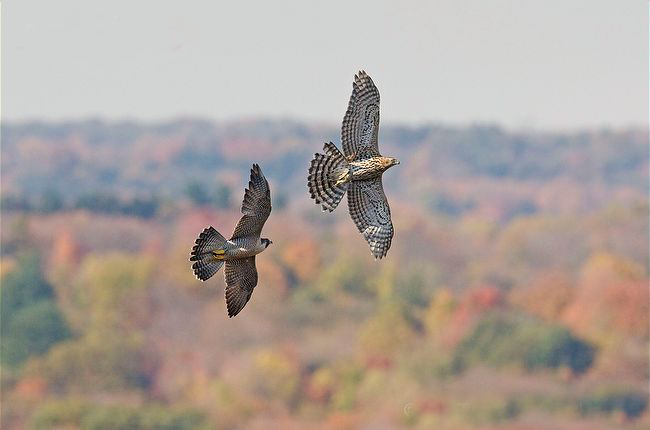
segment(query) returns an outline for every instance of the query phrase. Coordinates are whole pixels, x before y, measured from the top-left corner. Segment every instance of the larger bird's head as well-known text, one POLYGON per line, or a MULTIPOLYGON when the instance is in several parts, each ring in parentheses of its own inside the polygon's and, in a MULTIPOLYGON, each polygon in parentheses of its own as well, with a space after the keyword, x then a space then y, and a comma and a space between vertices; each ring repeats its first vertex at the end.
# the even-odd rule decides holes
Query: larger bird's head
POLYGON ((390 157, 386 157, 385 166, 386 170, 387 169, 393 166, 400 164, 400 161, 396 158, 390 157))
POLYGON ((269 245, 273 243, 270 239, 266 238, 261 238, 261 243, 265 246, 263 247, 268 248, 269 245))

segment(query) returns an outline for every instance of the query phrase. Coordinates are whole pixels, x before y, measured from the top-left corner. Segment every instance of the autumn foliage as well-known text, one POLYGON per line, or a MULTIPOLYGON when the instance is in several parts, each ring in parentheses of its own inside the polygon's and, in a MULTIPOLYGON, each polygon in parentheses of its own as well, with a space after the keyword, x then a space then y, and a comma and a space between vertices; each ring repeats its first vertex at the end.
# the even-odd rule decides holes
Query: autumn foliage
POLYGON ((358 429, 638 429, 650 427, 647 404, 648 356, 648 273, 647 133, 636 130, 568 134, 510 133, 495 127, 386 127, 379 133, 386 151, 403 161, 384 178, 396 232, 388 258, 375 262, 346 212, 345 202, 332 214, 324 213, 307 198, 305 176, 309 158, 324 138, 338 135, 336 128, 281 121, 252 121, 218 124, 203 121, 181 120, 155 125, 94 122, 3 125, 2 168, 1 329, 2 429, 358 429), (243 313, 229 320, 225 310, 222 272, 204 284, 193 278, 188 257, 196 234, 211 224, 227 236, 239 218, 239 201, 251 162, 259 162, 270 181, 274 210, 262 233, 274 242, 257 260, 260 281, 243 313))

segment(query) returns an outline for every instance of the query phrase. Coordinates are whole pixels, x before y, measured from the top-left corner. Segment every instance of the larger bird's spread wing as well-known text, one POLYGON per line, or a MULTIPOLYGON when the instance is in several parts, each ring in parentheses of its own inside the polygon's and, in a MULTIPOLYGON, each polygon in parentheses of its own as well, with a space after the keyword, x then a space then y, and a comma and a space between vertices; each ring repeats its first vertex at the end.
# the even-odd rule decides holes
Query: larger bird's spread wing
POLYGON ((251 170, 250 180, 242 203, 241 211, 243 215, 239 221, 234 231, 231 239, 247 237, 259 237, 264 224, 268 218, 271 211, 271 201, 269 184, 258 165, 254 164, 251 170))
POLYGON ((361 232, 368 243, 371 251, 375 258, 382 258, 386 255, 390 247, 394 231, 391 219, 390 210, 383 188, 381 176, 370 180, 352 182, 348 190, 348 200, 349 212, 359 231, 361 232))
POLYGON ((353 156, 355 160, 369 158, 373 156, 379 156, 378 143, 378 133, 380 116, 379 111, 380 97, 379 92, 372 80, 364 71, 360 71, 355 77, 352 93, 342 126, 342 144, 345 155, 349 157, 353 156))
POLYGON ((225 277, 226 283, 225 296, 229 318, 237 315, 243 308, 249 300, 258 281, 258 275, 255 264, 255 256, 241 259, 227 260, 225 266, 225 277))

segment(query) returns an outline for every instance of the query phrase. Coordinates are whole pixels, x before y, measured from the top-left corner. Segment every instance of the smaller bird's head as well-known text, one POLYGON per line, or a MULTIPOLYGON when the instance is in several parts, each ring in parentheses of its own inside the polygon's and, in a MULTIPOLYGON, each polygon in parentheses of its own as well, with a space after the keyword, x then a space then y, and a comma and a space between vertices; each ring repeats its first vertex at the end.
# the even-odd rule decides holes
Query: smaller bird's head
POLYGON ((261 238, 261 242, 265 247, 266 249, 270 244, 274 243, 269 239, 267 238, 261 238))

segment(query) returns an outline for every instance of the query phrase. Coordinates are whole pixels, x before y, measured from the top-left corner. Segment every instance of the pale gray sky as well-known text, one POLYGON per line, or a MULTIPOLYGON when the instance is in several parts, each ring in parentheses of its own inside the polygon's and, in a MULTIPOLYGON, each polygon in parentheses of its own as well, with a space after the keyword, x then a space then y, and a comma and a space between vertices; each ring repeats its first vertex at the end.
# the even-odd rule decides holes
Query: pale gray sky
POLYGON ((170 1, 6 0, 2 2, 2 115, 5 120, 44 119, 73 119, 97 116, 113 119, 159 120, 179 115, 196 115, 216 120, 258 116, 340 122, 345 111, 354 73, 362 67, 373 77, 382 95, 382 121, 416 123, 431 121, 458 124, 492 122, 512 128, 565 129, 646 125, 648 118, 648 2, 637 0, 552 0, 322 1, 170 1))

